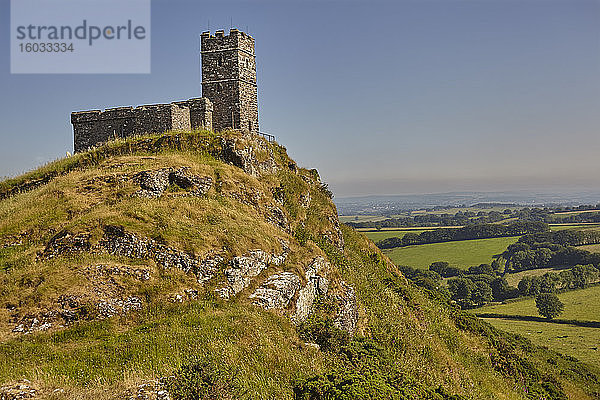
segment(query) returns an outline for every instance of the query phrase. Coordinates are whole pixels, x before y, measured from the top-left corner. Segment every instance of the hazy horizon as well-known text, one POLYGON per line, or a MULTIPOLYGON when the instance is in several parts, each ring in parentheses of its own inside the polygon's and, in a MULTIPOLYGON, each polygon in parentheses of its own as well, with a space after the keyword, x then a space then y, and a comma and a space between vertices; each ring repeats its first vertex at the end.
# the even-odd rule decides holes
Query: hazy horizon
MULTIPOLYGON (((338 198, 366 195, 471 191, 508 191, 512 190, 585 191, 600 187, 600 164, 597 160, 600 148, 600 0, 550 1, 375 1, 206 2, 153 0, 152 5, 152 73, 144 75, 10 75, 9 34, 0 38, 3 95, 0 101, 3 145, 0 149, 0 176, 14 176, 72 151, 71 111, 174 101, 200 96, 198 35, 210 26, 211 30, 236 26, 256 38, 260 124, 261 131, 272 133, 300 165, 317 169, 338 198)), ((10 25, 9 1, 0 3, 1 20, 7 33, 10 25)))

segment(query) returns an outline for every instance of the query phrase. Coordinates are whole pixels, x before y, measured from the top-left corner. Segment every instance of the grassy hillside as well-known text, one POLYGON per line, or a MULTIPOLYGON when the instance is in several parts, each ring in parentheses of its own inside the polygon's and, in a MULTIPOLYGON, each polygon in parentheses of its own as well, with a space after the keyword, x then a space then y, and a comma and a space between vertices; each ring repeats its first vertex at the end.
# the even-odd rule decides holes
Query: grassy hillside
POLYGON ((362 234, 340 224, 329 192, 315 171, 297 167, 281 146, 234 133, 191 132, 132 138, 94 149, 0 184, 0 285, 0 387, 28 379, 37 390, 39 398, 78 399, 132 398, 156 385, 176 399, 210 398, 279 399, 588 399, 600 397, 600 371, 501 331, 455 308, 436 292, 425 292, 409 283, 397 270, 395 265, 362 234), (314 301, 305 304, 301 301, 316 281, 314 301), (262 303, 256 297, 260 292, 279 296, 262 303), (306 318, 299 316, 306 305, 311 310, 306 318), (315 273, 315 260, 325 260, 315 273))

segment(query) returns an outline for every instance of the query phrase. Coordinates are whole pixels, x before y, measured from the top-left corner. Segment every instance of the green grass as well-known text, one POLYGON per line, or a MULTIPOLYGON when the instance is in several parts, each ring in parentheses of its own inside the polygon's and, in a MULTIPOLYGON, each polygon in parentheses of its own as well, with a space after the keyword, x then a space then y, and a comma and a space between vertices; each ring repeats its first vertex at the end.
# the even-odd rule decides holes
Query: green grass
POLYGON ((600 224, 594 223, 587 223, 583 224, 549 224, 552 231, 557 231, 570 229, 585 230, 595 230, 600 229, 600 224))
POLYGON ((593 244, 589 245, 577 246, 577 248, 588 251, 594 253, 600 253, 600 244, 593 244))
POLYGON ((11 361, 0 363, 0 381, 16 380, 24 377, 47 376, 46 384, 71 388, 82 387, 93 391, 100 383, 108 386, 117 384, 126 376, 166 376, 193 355, 217 363, 224 368, 234 368, 237 378, 235 384, 241 392, 250 393, 249 398, 259 399, 263 395, 275 398, 289 398, 290 381, 299 376, 297 371, 304 371, 305 376, 318 372, 323 368, 327 355, 302 346, 293 327, 287 318, 253 307, 247 307, 234 303, 213 304, 212 300, 180 305, 169 304, 148 309, 131 320, 114 318, 106 321, 87 323, 54 334, 39 334, 14 340, 0 344, 0 359, 11 361), (271 368, 262 368, 264 362, 271 368))
MULTIPOLYGON (((485 320, 500 329, 519 334, 528 338, 535 344, 547 346, 552 349, 567 355, 573 356, 582 361, 596 365, 600 365, 600 328, 594 328, 539 322, 528 321, 506 320, 494 318, 487 318, 485 320)), ((565 305, 565 309, 559 318, 564 319, 595 321, 600 321, 600 285, 588 288, 559 294, 559 298, 565 305)), ((487 306, 474 310, 478 313, 494 313, 510 315, 539 316, 536 308, 534 298, 504 304, 487 306)))
POLYGON ((584 362, 594 365, 600 365, 600 329, 596 328, 589 328, 540 322, 518 321, 486 318, 484 320, 499 329, 524 336, 530 340, 535 344, 544 346, 563 354, 574 357, 584 362))
POLYGON ((465 269, 471 266, 486 263, 491 263, 494 255, 497 255, 506 250, 507 246, 517 241, 519 237, 505 237, 498 238, 458 241, 402 247, 384 251, 393 262, 400 265, 406 265, 418 268, 426 268, 432 263, 438 261, 445 261, 458 268, 465 269))
MULTIPOLYGON (((584 289, 576 290, 562 293, 558 295, 560 299, 565 305, 565 309, 559 318, 564 319, 600 321, 600 286, 594 286, 584 289)), ((486 312, 510 315, 539 316, 535 304, 535 300, 532 298, 511 302, 506 304, 492 305, 477 309, 477 312, 486 312)), ((600 330, 596 333, 600 336, 600 330)))

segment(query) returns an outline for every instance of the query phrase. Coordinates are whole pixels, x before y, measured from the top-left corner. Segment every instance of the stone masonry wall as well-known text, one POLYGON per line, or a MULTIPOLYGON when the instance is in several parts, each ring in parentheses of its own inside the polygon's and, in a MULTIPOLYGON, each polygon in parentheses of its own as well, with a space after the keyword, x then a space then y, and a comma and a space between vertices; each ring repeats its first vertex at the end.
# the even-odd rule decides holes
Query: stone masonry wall
POLYGON ((213 122, 213 127, 216 131, 233 128, 251 132, 255 134, 259 132, 256 75, 255 47, 253 38, 245 33, 231 28, 229 35, 225 35, 223 31, 217 31, 214 36, 208 32, 204 32, 201 37, 202 69, 202 96, 211 100, 214 105, 213 122))
POLYGON ((90 147, 118 138, 149 133, 160 133, 172 130, 188 131, 192 129, 204 128, 212 129, 212 103, 206 98, 196 99, 167 104, 144 105, 135 108, 131 107, 114 108, 103 111, 98 110, 75 112, 70 115, 74 131, 74 148, 75 152, 83 151, 90 147))
POLYGON ((204 32, 201 37, 202 71, 202 97, 168 104, 143 105, 135 108, 127 107, 75 112, 70 115, 74 133, 74 151, 79 152, 113 139, 148 133, 160 133, 171 130, 189 130, 203 128, 219 131, 229 129, 237 129, 255 134, 259 133, 256 75, 255 46, 254 38, 236 29, 231 29, 228 36, 221 30, 212 35, 208 32, 204 32))

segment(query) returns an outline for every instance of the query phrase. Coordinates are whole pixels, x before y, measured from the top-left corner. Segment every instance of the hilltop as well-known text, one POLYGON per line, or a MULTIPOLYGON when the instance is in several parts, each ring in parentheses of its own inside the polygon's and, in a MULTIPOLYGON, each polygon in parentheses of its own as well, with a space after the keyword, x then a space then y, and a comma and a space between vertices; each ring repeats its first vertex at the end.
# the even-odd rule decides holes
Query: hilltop
POLYGON ((32 172, 0 183, 0 387, 0 393, 18 392, 38 398, 101 399, 134 398, 363 399, 600 399, 600 370, 501 331, 454 306, 439 293, 415 287, 381 251, 362 234, 340 223, 331 193, 316 170, 300 168, 279 144, 233 132, 198 131, 126 138, 57 161, 32 172))

